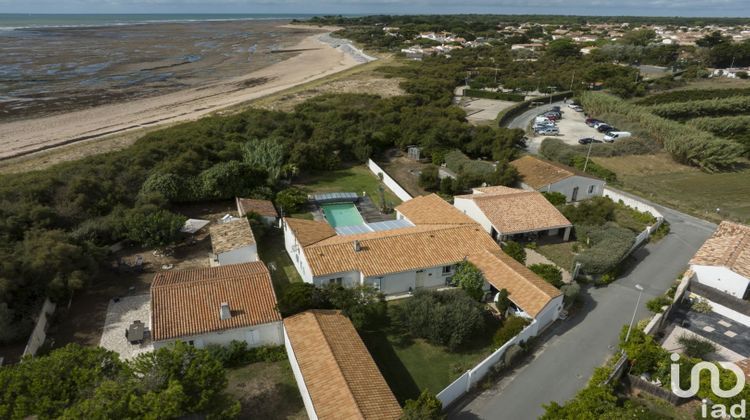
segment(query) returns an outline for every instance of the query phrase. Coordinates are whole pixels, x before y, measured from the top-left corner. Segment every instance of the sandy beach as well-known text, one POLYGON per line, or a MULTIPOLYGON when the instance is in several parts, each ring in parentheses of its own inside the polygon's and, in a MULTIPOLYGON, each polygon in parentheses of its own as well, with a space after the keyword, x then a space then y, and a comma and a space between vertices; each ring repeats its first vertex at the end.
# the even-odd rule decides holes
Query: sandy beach
POLYGON ((197 119, 210 113, 270 94, 356 66, 371 59, 350 45, 331 38, 326 34, 333 28, 303 28, 318 31, 303 39, 299 44, 287 49, 301 52, 290 58, 244 75, 205 85, 158 96, 99 106, 55 115, 0 124, 0 159, 6 159, 72 143, 156 125, 197 119))

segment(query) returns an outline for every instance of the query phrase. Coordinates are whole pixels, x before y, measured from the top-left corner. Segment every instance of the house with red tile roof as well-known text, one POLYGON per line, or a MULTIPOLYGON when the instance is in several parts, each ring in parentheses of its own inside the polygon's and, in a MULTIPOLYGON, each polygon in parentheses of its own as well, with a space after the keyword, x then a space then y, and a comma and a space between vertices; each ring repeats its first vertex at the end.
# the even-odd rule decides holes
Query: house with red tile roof
POLYGON ((691 270, 695 273, 693 278, 702 284, 710 287, 739 299, 744 299, 750 296, 750 226, 728 221, 723 221, 714 233, 701 247, 690 261, 691 270))
POLYGON ((574 202, 591 198, 597 196, 602 196, 605 182, 592 176, 577 170, 557 163, 544 160, 530 155, 526 155, 509 163, 518 170, 521 179, 520 186, 524 189, 542 192, 557 192, 565 195, 568 202, 574 202))
POLYGON ((269 272, 264 263, 258 261, 249 263, 176 271, 163 271, 156 274, 151 286, 151 336, 156 349, 180 340, 201 348, 209 344, 227 345, 234 340, 247 342, 250 347, 283 344, 281 315, 276 308, 277 301, 269 272))

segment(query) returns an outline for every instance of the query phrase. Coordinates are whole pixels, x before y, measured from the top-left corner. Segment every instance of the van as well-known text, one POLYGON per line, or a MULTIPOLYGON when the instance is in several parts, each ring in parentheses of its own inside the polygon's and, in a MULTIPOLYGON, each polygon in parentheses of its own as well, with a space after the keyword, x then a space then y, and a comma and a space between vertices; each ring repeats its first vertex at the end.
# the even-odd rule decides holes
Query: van
POLYGON ((622 131, 610 131, 604 136, 604 140, 608 142, 613 142, 617 139, 619 139, 631 137, 632 134, 630 132, 622 131))

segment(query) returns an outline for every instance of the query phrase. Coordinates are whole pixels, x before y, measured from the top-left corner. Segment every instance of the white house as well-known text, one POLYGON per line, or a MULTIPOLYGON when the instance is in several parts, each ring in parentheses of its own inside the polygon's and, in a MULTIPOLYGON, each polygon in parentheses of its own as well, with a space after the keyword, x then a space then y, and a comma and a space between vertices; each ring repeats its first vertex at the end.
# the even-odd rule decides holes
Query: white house
POLYGON ((454 206, 482 226, 490 235, 493 239, 500 241, 525 237, 530 238, 538 235, 551 236, 560 236, 564 241, 568 240, 572 225, 540 192, 497 186, 473 189, 473 195, 454 196, 454 206))
POLYGON ((284 343, 282 319, 276 308, 276 298, 269 272, 264 263, 259 262, 177 271, 165 271, 157 273, 151 285, 151 323, 154 348, 158 349, 179 340, 201 348, 209 344, 227 345, 232 341, 245 341, 252 347, 267 345, 280 345, 284 343))
POLYGON ((339 234, 326 222, 284 218, 285 246, 294 264, 304 281, 319 286, 334 282, 349 287, 357 285, 371 285, 387 295, 404 294, 420 288, 438 288, 451 285, 457 263, 475 258, 485 262, 490 258, 483 254, 491 252, 494 266, 502 267, 503 281, 497 281, 498 276, 486 275, 488 291, 493 285, 498 290, 505 288, 511 293, 509 298, 519 308, 519 313, 534 318, 541 315, 543 319, 556 319, 560 309, 555 302, 563 297, 555 287, 538 286, 545 281, 526 269, 522 275, 507 275, 515 270, 508 266, 507 260, 495 255, 504 255, 499 246, 476 222, 436 195, 431 195, 414 198, 396 207, 397 217, 409 221, 408 225, 397 223, 395 229, 345 235, 339 234), (543 293, 528 294, 527 290, 537 290, 544 287, 543 293), (527 276, 535 279, 531 283, 527 276))
POLYGON ((750 226, 728 221, 723 221, 711 237, 700 248, 690 262, 691 269, 694 273, 694 278, 700 283, 740 299, 747 298, 750 294, 750 226))
POLYGON ((247 218, 242 217, 214 225, 209 228, 213 253, 210 260, 212 266, 235 264, 258 261, 257 245, 249 222, 247 218))
POLYGON ((259 216, 263 222, 270 226, 270 225, 274 225, 278 222, 279 214, 271 201, 267 200, 253 199, 236 197, 236 204, 239 216, 243 217, 249 214, 255 214, 259 216))
POLYGON ((564 194, 568 203, 587 199, 597 196, 602 196, 605 182, 568 167, 551 162, 546 161, 527 155, 509 163, 517 169, 521 177, 521 188, 541 192, 556 192, 564 194))
POLYGON ((285 344, 287 353, 309 419, 371 419, 394 420, 401 417, 401 409, 396 399, 350 320, 337 310, 310 310, 284 319, 285 344))

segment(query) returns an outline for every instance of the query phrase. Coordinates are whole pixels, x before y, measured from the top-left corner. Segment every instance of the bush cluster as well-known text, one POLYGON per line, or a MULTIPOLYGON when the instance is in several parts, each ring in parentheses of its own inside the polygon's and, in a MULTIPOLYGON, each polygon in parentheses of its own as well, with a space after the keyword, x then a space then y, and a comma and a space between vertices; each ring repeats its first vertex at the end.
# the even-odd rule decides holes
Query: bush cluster
POLYGON ((649 310, 654 313, 660 313, 663 311, 663 307, 671 304, 673 300, 666 296, 658 296, 654 298, 647 301, 646 305, 649 310))
POLYGON ((327 284, 321 288, 309 283, 294 282, 286 286, 278 298, 277 307, 283 316, 287 317, 311 309, 340 309, 344 315, 349 317, 356 328, 367 328, 379 325, 385 320, 387 308, 384 295, 371 286, 367 285, 351 287, 345 287, 335 284, 327 284))
POLYGON ((635 101, 636 104, 645 106, 666 104, 671 103, 687 102, 714 99, 719 99, 742 96, 750 96, 750 88, 738 89, 689 89, 666 92, 649 96, 635 101))
POLYGON ((610 222, 600 226, 588 226, 586 225, 576 226, 576 234, 579 242, 586 244, 588 248, 583 249, 576 258, 576 261, 582 264, 582 270, 587 273, 593 275, 606 273, 614 268, 621 261, 626 257, 635 240, 635 234, 628 229, 620 227, 615 224, 610 222))
POLYGON ((564 285, 562 278, 562 271, 556 266, 552 264, 543 264, 533 264, 528 267, 529 269, 538 275, 547 282, 559 289, 564 285))
POLYGON ((259 362, 273 362, 287 360, 287 355, 284 346, 265 346, 249 348, 247 342, 232 340, 230 344, 225 346, 214 344, 205 346, 205 349, 213 358, 220 361, 224 367, 229 368, 237 367, 259 362))
POLYGON ((605 168, 590 159, 586 164, 586 151, 566 144, 561 139, 547 138, 542 141, 540 149, 540 153, 545 157, 549 159, 577 169, 581 171, 585 168, 587 173, 604 180, 608 182, 616 182, 616 174, 612 171, 605 168))
POLYGON ((517 316, 511 316, 504 320, 503 325, 498 329, 493 338, 493 344, 499 348, 521 332, 527 326, 532 322, 529 319, 517 316))
POLYGON ((460 289, 439 292, 428 290, 420 289, 398 309, 398 317, 402 323, 413 336, 423 338, 434 344, 446 346, 451 350, 456 350, 483 331, 485 327, 484 311, 482 305, 473 299, 460 289))
POLYGON ((650 106, 648 109, 656 115, 673 120, 684 121, 694 118, 703 117, 726 116, 747 114, 750 110, 750 96, 734 96, 729 98, 698 100, 686 102, 679 102, 667 103, 650 106))

